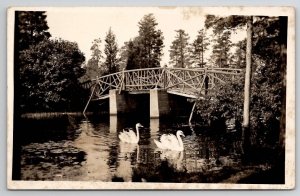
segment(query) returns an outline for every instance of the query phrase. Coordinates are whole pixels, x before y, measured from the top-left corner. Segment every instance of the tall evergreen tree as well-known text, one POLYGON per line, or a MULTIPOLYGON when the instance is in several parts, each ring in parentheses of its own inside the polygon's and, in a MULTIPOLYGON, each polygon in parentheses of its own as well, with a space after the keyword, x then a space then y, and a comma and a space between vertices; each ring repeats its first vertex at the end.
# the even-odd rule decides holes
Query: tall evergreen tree
POLYGON ((101 66, 101 61, 103 57, 102 55, 102 51, 100 50, 101 44, 101 39, 99 38, 97 39, 95 39, 92 43, 92 45, 90 49, 92 53, 91 54, 91 58, 89 59, 84 67, 86 71, 84 76, 81 79, 82 81, 94 79, 98 76, 101 76, 105 71, 104 67, 101 66))
POLYGON ((138 51, 139 51, 138 56, 139 60, 139 68, 144 68, 159 67, 162 54, 162 50, 164 46, 163 44, 163 40, 164 38, 162 33, 161 30, 157 29, 158 24, 153 14, 146 14, 138 24, 139 28, 139 34, 137 39, 134 40, 138 42, 137 44, 139 48, 138 51))
POLYGON ((198 34, 196 38, 192 44, 191 47, 191 59, 193 64, 198 67, 203 67, 207 64, 204 61, 204 54, 206 50, 207 50, 209 45, 208 38, 206 37, 204 29, 200 29, 202 30, 198 31, 198 34))
POLYGON ((106 56, 106 58, 104 64, 107 70, 107 72, 108 74, 113 73, 118 71, 118 58, 117 60, 118 47, 117 45, 115 36, 110 28, 106 36, 105 41, 105 45, 104 52, 106 56))
POLYGON ((103 58, 101 48, 100 50, 101 45, 101 41, 102 42, 100 38, 96 39, 92 42, 92 45, 90 49, 92 51, 91 58, 97 61, 98 63, 99 66, 102 58, 103 58))
POLYGON ((239 41, 239 42, 235 44, 236 48, 236 50, 233 56, 233 61, 235 69, 236 68, 245 68, 246 66, 246 39, 245 39, 241 41, 239 41))
POLYGON ((28 48, 31 45, 36 44, 44 40, 48 39, 51 35, 48 31, 49 28, 47 24, 46 17, 47 17, 46 12, 42 11, 16 11, 16 29, 15 34, 16 38, 16 42, 18 45, 17 50, 21 51, 28 48))
POLYGON ((164 46, 163 41, 164 38, 161 30, 157 29, 158 24, 153 14, 147 14, 139 21, 138 25, 139 29, 138 36, 124 43, 124 46, 121 47, 120 56, 120 67, 128 69, 137 69, 146 68, 159 67, 160 65, 161 56, 163 55, 162 50, 164 46))
POLYGON ((230 52, 231 46, 232 48, 232 43, 230 39, 231 32, 229 31, 225 31, 227 32, 220 32, 216 34, 216 38, 213 41, 216 43, 213 45, 212 58, 214 61, 214 65, 212 66, 223 67, 229 67, 230 52))
POLYGON ((177 33, 175 37, 175 40, 173 41, 169 51, 170 53, 170 64, 178 68, 184 68, 190 66, 189 46, 189 41, 188 43, 189 37, 188 35, 184 30, 180 29, 175 31, 177 32, 177 33))

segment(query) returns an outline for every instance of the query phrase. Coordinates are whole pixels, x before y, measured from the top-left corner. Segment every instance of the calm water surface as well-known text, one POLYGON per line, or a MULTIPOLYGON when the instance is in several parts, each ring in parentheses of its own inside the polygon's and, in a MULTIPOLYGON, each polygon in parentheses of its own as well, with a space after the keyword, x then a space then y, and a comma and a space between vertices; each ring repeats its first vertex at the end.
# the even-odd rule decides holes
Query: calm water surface
POLYGON ((240 158, 243 151, 241 147, 240 138, 233 132, 229 134, 212 134, 202 128, 184 126, 181 122, 187 123, 187 118, 179 119, 169 119, 165 120, 153 119, 139 115, 129 115, 121 117, 111 116, 80 116, 64 115, 59 117, 35 118, 30 118, 23 119, 23 127, 26 134, 19 129, 21 139, 20 154, 20 180, 77 180, 90 181, 90 180, 111 182, 112 181, 134 181, 141 182, 145 181, 176 182, 182 181, 203 182, 207 181, 206 173, 210 174, 219 172, 227 168, 239 167, 242 163, 240 158), (182 138, 185 148, 183 152, 169 151, 159 151, 152 140, 157 139, 164 133, 175 133, 178 129, 182 130, 186 137, 182 138), (132 144, 127 144, 120 142, 118 135, 123 129, 130 128, 134 128, 138 121, 146 127, 140 131, 140 140, 138 145, 132 144), (197 178, 192 176, 196 174, 197 178))

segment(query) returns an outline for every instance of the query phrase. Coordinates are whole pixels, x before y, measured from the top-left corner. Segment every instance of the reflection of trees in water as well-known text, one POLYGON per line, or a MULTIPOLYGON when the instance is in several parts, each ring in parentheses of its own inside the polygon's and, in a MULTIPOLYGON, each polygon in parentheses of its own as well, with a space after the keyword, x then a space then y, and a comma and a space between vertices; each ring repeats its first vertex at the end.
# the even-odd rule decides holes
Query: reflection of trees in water
POLYGON ((53 180, 58 176, 62 179, 73 179, 73 177, 79 174, 76 170, 72 170, 71 168, 79 169, 85 158, 85 152, 73 146, 72 142, 63 140, 59 142, 55 142, 51 141, 43 143, 32 143, 28 145, 23 146, 22 149, 21 166, 22 164, 21 177, 22 180, 53 180))
POLYGON ((92 180, 111 181, 112 176, 109 168, 108 161, 110 156, 109 151, 109 146, 114 144, 114 140, 112 135, 109 135, 108 126, 107 124, 103 123, 94 124, 87 120, 85 120, 80 124, 81 133, 78 138, 74 141, 74 145, 79 148, 84 150, 86 153, 86 160, 85 164, 81 167, 82 175, 79 180, 92 180))

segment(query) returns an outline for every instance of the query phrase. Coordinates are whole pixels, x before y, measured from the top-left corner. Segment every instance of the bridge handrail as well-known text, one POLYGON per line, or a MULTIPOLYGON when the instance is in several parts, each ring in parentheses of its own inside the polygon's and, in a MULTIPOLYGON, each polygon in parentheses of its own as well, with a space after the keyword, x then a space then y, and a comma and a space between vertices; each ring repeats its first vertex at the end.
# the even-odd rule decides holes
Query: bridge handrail
POLYGON ((238 75, 242 72, 242 69, 234 68, 222 68, 216 67, 198 68, 179 68, 161 67, 157 67, 153 68, 149 68, 137 69, 125 70, 109 74, 102 76, 86 81, 81 84, 83 84, 96 81, 100 79, 106 78, 112 76, 117 76, 123 74, 140 71, 144 71, 159 70, 166 70, 170 71, 174 70, 185 71, 203 71, 207 70, 208 72, 213 71, 216 73, 221 73, 225 74, 238 75), (240 73, 228 73, 225 71, 236 71, 240 73))

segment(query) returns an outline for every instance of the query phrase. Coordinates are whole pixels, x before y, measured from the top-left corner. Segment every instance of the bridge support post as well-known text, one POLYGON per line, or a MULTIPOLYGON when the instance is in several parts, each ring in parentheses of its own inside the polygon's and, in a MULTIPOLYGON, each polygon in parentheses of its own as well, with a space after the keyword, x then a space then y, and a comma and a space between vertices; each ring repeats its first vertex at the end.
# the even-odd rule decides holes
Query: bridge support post
POLYGON ((170 112, 169 96, 166 90, 151 89, 150 92, 150 118, 158 118, 162 116, 168 115, 170 112))
POLYGON ((120 93, 116 90, 109 90, 109 111, 110 115, 115 115, 129 112, 129 107, 127 103, 126 96, 125 94, 121 93, 120 93))

